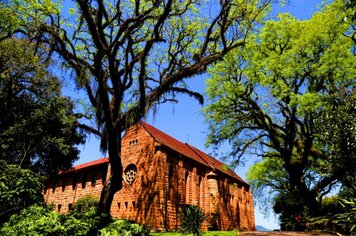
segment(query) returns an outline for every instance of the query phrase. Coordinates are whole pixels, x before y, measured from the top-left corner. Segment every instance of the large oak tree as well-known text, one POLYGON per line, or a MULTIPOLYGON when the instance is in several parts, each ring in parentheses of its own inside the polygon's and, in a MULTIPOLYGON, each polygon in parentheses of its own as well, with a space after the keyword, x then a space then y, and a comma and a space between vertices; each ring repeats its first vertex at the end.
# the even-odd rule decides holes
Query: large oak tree
MULTIPOLYGON (((209 144, 220 145, 227 141, 232 145, 231 153, 236 164, 244 154, 257 155, 263 160, 251 167, 249 178, 255 191, 267 189, 274 193, 274 210, 281 215, 281 219, 294 221, 295 217, 317 214, 324 196, 330 192, 335 184, 342 183, 347 175, 355 175, 356 171, 355 132, 356 128, 355 99, 355 89, 356 63, 350 23, 344 13, 343 1, 336 1, 316 14, 309 20, 300 21, 287 14, 281 14, 276 21, 269 21, 265 23, 260 33, 252 36, 246 47, 236 49, 227 55, 222 62, 217 64, 212 71, 212 77, 208 82, 208 94, 210 102, 205 111, 210 125, 209 144)), ((269 196, 265 191, 261 196, 269 196)))
POLYGON ((229 0, 205 2, 194 0, 151 0, 145 1, 113 0, 109 1, 97 0, 77 0, 70 3, 69 14, 58 11, 59 5, 49 1, 16 1, 10 6, 20 18, 19 27, 13 31, 23 33, 40 44, 46 44, 63 59, 65 66, 74 70, 77 85, 86 91, 89 102, 95 111, 96 127, 81 126, 101 137, 101 149, 108 152, 111 168, 111 176, 104 186, 100 200, 101 211, 109 212, 114 194, 122 188, 121 137, 123 131, 141 119, 151 107, 166 101, 176 101, 176 94, 186 94, 196 98, 202 103, 202 96, 186 87, 184 80, 204 72, 209 65, 222 59, 228 52, 245 44, 246 37, 251 30, 255 21, 260 20, 270 0, 229 0))
POLYGON ((67 97, 62 96, 61 91, 61 81, 57 77, 53 75, 49 68, 53 63, 47 58, 47 51, 43 48, 35 50, 35 45, 28 40, 13 38, 10 38, 0 41, 0 105, 0 159, 4 160, 8 163, 20 165, 23 168, 29 168, 41 174, 55 174, 58 169, 67 169, 71 167, 74 161, 78 159, 79 151, 76 145, 84 143, 84 136, 77 128, 77 119, 73 111, 74 105, 72 101, 67 97))

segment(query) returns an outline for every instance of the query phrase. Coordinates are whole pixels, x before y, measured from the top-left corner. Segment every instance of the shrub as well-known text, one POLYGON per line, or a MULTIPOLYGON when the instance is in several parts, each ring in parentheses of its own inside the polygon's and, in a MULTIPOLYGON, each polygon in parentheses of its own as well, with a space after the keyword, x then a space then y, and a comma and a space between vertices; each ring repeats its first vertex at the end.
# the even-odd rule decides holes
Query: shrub
POLYGON ((26 209, 22 210, 19 214, 15 214, 11 216, 9 221, 4 224, 0 231, 0 235, 9 236, 23 235, 54 236, 70 236, 74 235, 78 236, 91 235, 96 235, 96 234, 100 228, 104 218, 93 208, 89 208, 84 212, 80 214, 61 215, 49 207, 45 206, 34 205, 26 209))
POLYGON ((23 210, 19 213, 11 216, 8 222, 4 223, 0 230, 0 235, 5 236, 54 236, 70 236, 74 235, 78 236, 91 235, 105 235, 110 236, 114 235, 123 236, 149 236, 149 228, 145 225, 140 225, 131 221, 123 219, 116 220, 112 222, 110 216, 99 213, 96 199, 90 196, 87 196, 78 200, 69 215, 63 215, 56 212, 48 206, 33 205, 23 210))
POLYGON ((33 204, 38 203, 44 203, 43 195, 41 193, 44 187, 43 182, 44 179, 40 175, 29 170, 20 168, 20 166, 12 164, 8 164, 4 161, 0 159, 0 223, 7 221, 12 214, 17 213, 33 204))
POLYGON ((79 235, 85 235, 89 232, 89 228, 87 224, 70 217, 68 221, 65 216, 57 213, 48 207, 44 206, 33 205, 33 206, 23 210, 18 214, 12 215, 9 221, 4 224, 0 230, 0 234, 6 236, 14 236, 19 235, 23 236, 30 235, 52 236, 79 235))
POLYGON ((102 236, 148 236, 150 231, 147 225, 140 225, 132 221, 125 219, 116 219, 106 227, 99 231, 99 235, 102 236))
POLYGON ((98 199, 91 195, 86 195, 78 200, 73 206, 73 208, 70 213, 67 221, 75 223, 77 221, 79 221, 86 224, 89 228, 88 233, 90 235, 95 235, 99 232, 97 231, 102 228, 112 221, 109 215, 105 214, 99 212, 98 203, 99 205, 98 199))
POLYGON ((312 217, 308 217, 307 220, 306 226, 308 231, 315 231, 336 232, 342 232, 343 227, 341 227, 337 224, 337 220, 335 216, 344 211, 339 203, 340 199, 339 195, 334 195, 329 197, 324 197, 322 201, 321 210, 318 215, 316 215, 312 217))
POLYGON ((200 229, 203 222, 207 219, 207 215, 204 213, 202 209, 197 206, 193 205, 182 205, 182 222, 181 231, 184 233, 193 233, 193 235, 201 235, 200 229))
POLYGON ((343 189, 347 191, 343 191, 337 196, 330 197, 325 199, 323 206, 324 214, 321 216, 310 218, 308 224, 308 230, 320 230, 325 231, 336 232, 348 235, 355 235, 356 231, 356 185, 351 185, 350 187, 343 189))
POLYGON ((93 210, 98 208, 98 199, 91 195, 87 195, 83 197, 77 200, 77 201, 73 206, 71 212, 71 214, 83 213, 89 211, 93 210))
POLYGON ((346 233, 351 234, 356 233, 356 185, 352 185, 348 190, 348 197, 340 200, 340 203, 344 209, 344 212, 337 215, 336 216, 339 225, 343 227, 346 233))

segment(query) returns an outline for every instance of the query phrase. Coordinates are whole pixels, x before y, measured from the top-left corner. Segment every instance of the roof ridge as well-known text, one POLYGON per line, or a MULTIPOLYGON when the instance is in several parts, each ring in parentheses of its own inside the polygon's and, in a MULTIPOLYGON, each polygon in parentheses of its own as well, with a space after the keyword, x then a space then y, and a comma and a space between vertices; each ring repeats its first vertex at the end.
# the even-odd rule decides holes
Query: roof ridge
MULTIPOLYGON (((226 165, 226 166, 228 165, 218 159, 214 157, 209 154, 208 154, 205 152, 193 146, 192 145, 193 148, 205 154, 216 161, 220 163, 218 164, 226 165)), ((229 169, 231 170, 230 167, 229 169)))
POLYGON ((196 161, 201 164, 211 167, 211 165, 203 158, 199 155, 190 147, 183 142, 162 131, 155 127, 143 121, 139 121, 139 122, 144 128, 154 139, 154 140, 163 145, 179 153, 180 154, 185 156, 196 161), (186 151, 182 150, 182 148, 188 149, 186 151))
MULTIPOLYGON (((248 185, 245 180, 241 178, 238 174, 227 165, 223 162, 215 158, 208 154, 193 146, 190 147, 197 150, 194 151, 197 153, 199 153, 200 152, 205 155, 209 158, 211 158, 213 161, 218 163, 218 165, 222 165, 219 167, 220 166, 214 166, 213 162, 212 164, 214 169, 217 170, 218 170, 236 179, 237 179, 243 183, 248 185), (226 166, 227 168, 228 169, 224 170, 221 168, 221 166, 226 166)), ((200 153, 199 155, 201 156, 200 153)))
POLYGON ((151 128, 156 128, 154 127, 153 126, 148 124, 148 123, 141 120, 138 122, 150 135, 151 135, 156 142, 160 143, 158 139, 157 141, 157 139, 150 131, 146 126, 147 125, 153 127, 151 128))
POLYGON ((209 167, 211 167, 214 171, 216 168, 211 165, 208 161, 209 160, 206 160, 203 156, 199 154, 196 150, 198 150, 202 152, 204 152, 195 147, 187 143, 184 144, 186 145, 195 153, 202 159, 206 162, 209 167))

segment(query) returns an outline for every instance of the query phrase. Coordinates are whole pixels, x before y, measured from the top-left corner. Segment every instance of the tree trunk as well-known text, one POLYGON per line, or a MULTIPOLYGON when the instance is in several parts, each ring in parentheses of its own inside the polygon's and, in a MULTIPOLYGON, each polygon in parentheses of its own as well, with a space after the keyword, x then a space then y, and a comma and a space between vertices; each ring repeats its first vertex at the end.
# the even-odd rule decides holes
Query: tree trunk
POLYGON ((103 213, 110 214, 111 205, 112 205, 113 198, 116 192, 122 189, 122 179, 123 169, 121 159, 121 132, 112 132, 112 135, 108 134, 109 157, 110 169, 110 176, 104 185, 101 195, 99 205, 99 211, 103 213))
POLYGON ((304 204, 308 209, 308 213, 313 215, 318 213, 320 209, 317 199, 317 197, 314 191, 310 190, 307 186, 304 180, 303 169, 303 167, 296 165, 292 165, 290 169, 288 171, 290 176, 291 190, 296 189, 300 198, 302 198, 304 204))
POLYGON ((121 190, 122 186, 122 178, 118 178, 116 174, 110 174, 110 176, 108 180, 105 184, 101 193, 101 195, 99 205, 99 211, 105 213, 110 214, 110 211, 113 199, 114 196, 117 191, 121 190), (120 181, 117 180, 120 179, 120 181))

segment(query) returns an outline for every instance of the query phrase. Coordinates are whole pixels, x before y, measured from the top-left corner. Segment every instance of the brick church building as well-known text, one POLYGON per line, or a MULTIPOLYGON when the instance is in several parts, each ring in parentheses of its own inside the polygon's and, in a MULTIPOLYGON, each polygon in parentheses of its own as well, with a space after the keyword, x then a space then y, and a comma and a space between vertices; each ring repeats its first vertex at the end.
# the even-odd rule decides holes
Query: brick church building
MULTIPOLYGON (((124 170, 124 181, 122 190, 115 194, 111 209, 111 216, 118 218, 126 218, 147 224, 153 229, 160 230, 174 230, 179 228, 180 222, 180 212, 182 204, 191 204, 198 205, 209 217, 203 226, 203 230, 213 229, 220 230, 255 230, 254 211, 252 193, 248 184, 224 164, 187 143, 183 143, 144 122, 140 122, 127 130, 122 139, 122 162, 124 170)), ((57 211, 61 213, 67 213, 78 199, 89 194, 99 199, 103 183, 107 180, 110 170, 108 157, 76 166, 69 171, 58 173, 56 180, 52 180, 46 188, 44 194, 46 202, 54 205, 57 211)))

